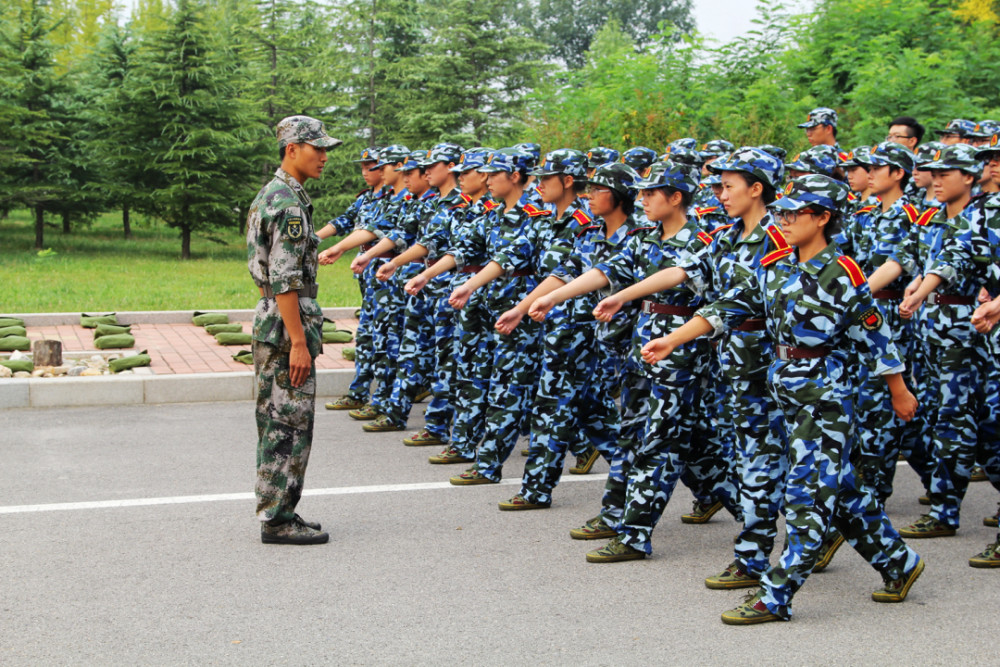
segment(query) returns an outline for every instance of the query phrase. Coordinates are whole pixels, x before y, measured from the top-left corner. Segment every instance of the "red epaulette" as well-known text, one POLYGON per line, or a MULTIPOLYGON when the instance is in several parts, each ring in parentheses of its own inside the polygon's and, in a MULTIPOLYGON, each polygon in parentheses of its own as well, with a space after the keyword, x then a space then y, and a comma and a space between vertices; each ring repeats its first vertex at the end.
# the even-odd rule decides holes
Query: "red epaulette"
POLYGON ((542 216, 551 215, 551 211, 540 209, 533 204, 529 203, 522 208, 529 217, 537 217, 542 216))
POLYGON ((711 245, 713 240, 711 234, 703 231, 699 231, 695 236, 706 245, 711 245))
POLYGON ((910 223, 914 223, 919 216, 919 211, 912 204, 906 203, 902 205, 902 207, 910 223))
POLYGON ((695 211, 698 217, 716 212, 720 208, 717 206, 712 206, 710 207, 703 207, 699 208, 696 206, 695 211))
POLYGON ((700 181, 698 185, 699 189, 703 189, 708 186, 705 183, 701 182, 700 181))
POLYGON ((483 204, 487 211, 491 211, 500 206, 500 204, 489 199, 484 199, 483 204))
POLYGON ((472 197, 464 193, 460 193, 460 196, 463 201, 467 204, 469 204, 473 201, 472 197))
POLYGON ((413 199, 412 194, 407 194, 403 197, 405 201, 409 201, 413 199))
POLYGON ((468 202, 463 201, 451 206, 449 210, 454 210, 464 208, 468 206, 468 202))
POLYGON ((870 206, 866 206, 859 209, 855 212, 856 214, 861 213, 869 213, 875 209, 877 207, 874 205, 868 205, 870 206))
POLYGON ((601 225, 591 225, 589 226, 583 227, 579 229, 576 235, 578 238, 587 232, 593 230, 599 230, 601 225))
POLYGON ((715 229, 710 231, 709 234, 713 236, 720 232, 733 227, 735 223, 731 223, 729 224, 720 226, 715 229))
POLYGON ((370 188, 366 188, 361 191, 356 195, 356 199, 359 198, 364 195, 370 191, 370 188))
POLYGON ((925 226, 939 211, 940 209, 936 207, 933 207, 926 210, 918 216, 914 223, 921 226, 925 226))
POLYGON ((847 196, 848 201, 857 201, 858 197, 853 192, 849 192, 847 196))
POLYGON ((577 209, 571 217, 578 222, 580 226, 588 225, 594 220, 582 209, 577 209))
POLYGON ((421 200, 430 199, 439 196, 438 192, 432 190, 428 190, 421 196, 421 200))
POLYGON ((779 229, 770 225, 765 227, 765 231, 776 247, 776 249, 765 256, 761 261, 761 266, 767 266, 791 254, 793 250, 779 229))
POLYGON ((647 231, 657 229, 658 226, 652 225, 650 226, 638 227, 634 228, 627 233, 627 236, 631 236, 635 234, 643 231, 647 231))
POLYGON ((849 276, 853 286, 857 287, 866 282, 866 276, 854 259, 846 255, 842 255, 837 259, 838 264, 846 271, 849 276))

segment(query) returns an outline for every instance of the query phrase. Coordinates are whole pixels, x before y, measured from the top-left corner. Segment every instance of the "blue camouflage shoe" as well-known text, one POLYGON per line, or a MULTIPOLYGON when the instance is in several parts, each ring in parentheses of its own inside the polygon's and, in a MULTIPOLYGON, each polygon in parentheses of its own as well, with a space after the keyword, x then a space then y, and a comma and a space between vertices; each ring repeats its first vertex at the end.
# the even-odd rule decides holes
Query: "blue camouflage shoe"
POLYGON ((952 536, 956 534, 957 529, 937 520, 929 515, 924 515, 914 523, 898 530, 899 534, 903 537, 914 539, 942 537, 945 536, 952 536))
POLYGON ((976 555, 969 559, 969 566, 976 568, 996 568, 1000 567, 1000 538, 998 541, 987 545, 984 551, 976 555))
POLYGON ((515 511, 526 510, 545 509, 550 507, 550 503, 532 503, 526 500, 520 493, 508 500, 499 502, 498 506, 501 511, 515 511))
POLYGON ((743 603, 733 609, 723 613, 721 619, 723 623, 731 625, 748 625, 783 620, 778 616, 772 613, 762 601, 763 591, 759 590, 746 595, 743 603))
POLYGON ((500 483, 483 476, 474 465, 462 473, 456 476, 451 477, 449 481, 452 485, 471 485, 494 484, 500 483))
POLYGON ((872 599, 877 602, 888 603, 903 602, 913 584, 923 571, 925 566, 924 562, 921 558, 909 573, 904 573, 904 575, 897 579, 886 579, 884 588, 872 592, 872 599))
POLYGON ((646 559, 646 553, 636 549, 622 542, 622 536, 615 536, 608 544, 601 548, 587 553, 586 558, 586 562, 599 563, 616 562, 646 559))
POLYGON ((755 587, 760 585, 759 578, 751 575, 746 571, 740 561, 736 560, 727 567, 724 571, 717 575, 710 577, 705 580, 705 584, 707 588, 715 590, 722 590, 755 587))
POLYGON ((707 502, 703 502, 696 499, 693 504, 693 508, 691 512, 681 516, 681 521, 686 524, 703 524, 709 522, 711 518, 723 508, 723 504, 719 501, 707 502))

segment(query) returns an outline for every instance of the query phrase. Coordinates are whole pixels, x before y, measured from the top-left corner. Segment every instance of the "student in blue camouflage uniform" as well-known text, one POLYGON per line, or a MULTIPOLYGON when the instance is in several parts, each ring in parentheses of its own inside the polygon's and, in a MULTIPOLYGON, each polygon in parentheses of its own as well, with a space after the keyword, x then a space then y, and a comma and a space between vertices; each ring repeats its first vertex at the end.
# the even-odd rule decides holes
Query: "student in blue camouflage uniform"
POLYGON ((830 108, 816 108, 809 112, 807 121, 797 126, 805 131, 806 138, 813 147, 823 145, 832 146, 837 153, 841 152, 841 148, 837 140, 838 113, 830 108))
POLYGON ((871 167, 868 160, 871 150, 871 146, 858 146, 848 153, 839 155, 838 166, 844 171, 850 191, 848 199, 853 205, 852 215, 859 208, 872 204, 872 198, 869 173, 871 167))
POLYGON ((921 274, 912 284, 916 291, 901 302, 900 313, 904 318, 911 317, 926 298, 928 302, 920 311, 915 324, 915 335, 923 340, 924 358, 922 404, 926 406, 923 439, 932 446, 929 494, 931 506, 929 513, 899 532, 906 537, 925 538, 954 535, 958 527, 961 502, 967 489, 977 443, 977 420, 987 355, 984 337, 976 331, 970 321, 980 287, 973 272, 956 272, 954 267, 939 262, 945 249, 954 243, 956 234, 969 225, 971 190, 982 167, 969 144, 954 144, 940 151, 933 162, 923 166, 933 173, 935 195, 943 207, 931 216, 921 217, 914 226, 914 232, 892 258, 905 272, 921 274))
MULTIPOLYGON (((350 409, 353 418, 373 419, 381 413, 382 407, 391 395, 395 375, 405 297, 398 282, 385 283, 375 280, 372 292, 370 326, 375 384, 368 405, 357 406, 358 399, 348 394, 326 405, 327 409, 350 409)), ((376 242, 390 234, 405 212, 407 191, 403 184, 402 175, 398 170, 408 159, 410 152, 406 146, 392 145, 379 150, 379 161, 371 168, 381 172, 384 186, 389 192, 383 199, 378 216, 368 216, 367 224, 359 227, 319 255, 320 265, 333 264, 348 250, 359 247, 364 251, 372 249, 376 242)), ((394 249, 381 254, 377 259, 390 259, 395 253, 394 249)))
MULTIPOLYGON (((551 213, 532 204, 524 191, 532 159, 531 154, 516 148, 505 148, 494 152, 480 171, 490 174, 488 180, 491 195, 503 204, 493 210, 484 225, 487 232, 486 253, 490 260, 481 270, 453 290, 448 302, 456 309, 462 309, 476 291, 485 287, 487 291, 485 298, 494 320, 515 305, 537 286, 540 259, 549 242, 551 213)), ((497 483, 501 478, 503 465, 512 450, 521 431, 522 420, 531 418, 529 407, 536 387, 541 329, 536 323, 525 321, 508 335, 495 333, 490 375, 491 381, 487 398, 486 430, 478 449, 476 463, 463 473, 449 479, 454 486, 497 483)))
POLYGON ((938 141, 946 145, 953 145, 961 143, 971 143, 976 126, 976 122, 966 119, 954 119, 949 122, 945 128, 934 131, 938 135, 938 141))
POLYGON ((839 156, 835 150, 825 145, 817 145, 796 154, 794 158, 785 164, 789 179, 794 179, 807 174, 818 174, 833 177, 838 165, 839 156))
MULTIPOLYGON (((458 311, 455 327, 453 353, 455 366, 452 395, 455 411, 451 440, 439 454, 430 456, 429 462, 435 464, 469 463, 475 460, 475 449, 485 429, 485 418, 491 366, 482 360, 492 359, 493 337, 490 330, 493 320, 484 298, 485 289, 472 296, 466 306, 458 311)), ((455 270, 450 280, 452 289, 463 283, 468 276, 481 270, 487 261, 485 220, 489 213, 499 205, 490 198, 487 191, 487 176, 479 171, 486 163, 493 149, 478 147, 466 150, 453 170, 458 176, 461 188, 460 203, 456 204, 450 234, 450 247, 443 257, 410 280, 405 287, 407 293, 417 295, 433 278, 455 270)))
POLYGON ((606 147, 599 146, 590 149, 587 153, 587 177, 592 176, 597 167, 609 162, 619 162, 621 153, 617 150, 606 147))
MULTIPOLYGON (((735 560, 721 574, 705 579, 708 588, 725 589, 755 586, 760 573, 766 569, 777 531, 776 521, 782 505, 786 467, 783 416, 775 404, 766 382, 767 361, 773 354, 773 348, 765 333, 763 320, 753 317, 731 332, 714 348, 723 374, 717 379, 731 387, 724 393, 730 398, 720 419, 723 424, 732 423, 736 436, 735 472, 739 481, 744 525, 735 545, 735 560)), ((783 166, 777 159, 757 148, 743 146, 724 161, 717 160, 709 168, 722 176, 724 187, 722 201, 734 222, 714 235, 711 244, 682 266, 670 267, 616 294, 616 300, 623 303, 673 288, 688 280, 693 290, 710 302, 716 295, 726 292, 747 276, 767 257, 786 251, 788 247, 765 205, 775 199, 774 184, 782 178, 783 166)))
POLYGON ((544 200, 555 207, 551 242, 542 259, 541 274, 548 276, 527 296, 498 319, 496 326, 500 334, 508 334, 529 314, 544 326, 540 380, 532 407, 530 447, 519 494, 499 504, 501 510, 541 509, 551 505, 551 495, 560 478, 567 449, 587 458, 592 466, 589 451, 597 451, 610 461, 618 439, 619 411, 611 394, 617 378, 608 372, 618 365, 606 363, 615 350, 605 346, 591 313, 596 300, 578 298, 551 312, 551 317, 539 317, 536 304, 548 302, 546 296, 593 266, 598 261, 616 251, 634 226, 629 205, 636 174, 630 167, 612 162, 598 167, 591 179, 585 179, 586 157, 577 150, 563 149, 548 154, 544 164, 535 171, 544 200), (592 213, 578 196, 586 186, 590 188, 592 213))
POLYGON ((671 141, 667 148, 668 152, 672 149, 682 149, 694 151, 697 151, 698 147, 698 141, 694 138, 686 137, 671 141))
MULTIPOLYGON (((412 404, 421 389, 430 383, 433 370, 433 351, 425 342, 433 338, 433 325, 426 300, 422 297, 407 296, 403 311, 398 355, 396 359, 396 372, 389 397, 382 406, 385 411, 363 426, 363 430, 371 432, 403 430, 412 404)), ((370 249, 358 255, 352 263, 352 270, 356 272, 364 271, 369 263, 378 256, 391 255, 378 270, 383 271, 386 266, 402 267, 396 280, 405 281, 420 271, 422 263, 399 262, 401 254, 416 242, 419 234, 434 213, 434 201, 439 193, 430 187, 424 168, 420 164, 426 157, 427 151, 414 151, 398 169, 403 175, 403 182, 408 192, 403 215, 397 218, 396 227, 391 230, 370 249)))
POLYGON ((281 165, 272 181, 262 188, 250 207, 247 222, 248 269, 261 296, 256 309, 253 330, 253 355, 257 393, 256 404, 257 442, 256 508, 263 543, 292 544, 320 544, 330 539, 318 523, 305 522, 296 512, 311 448, 315 411, 315 359, 322 351, 322 311, 316 301, 317 247, 320 241, 312 225, 313 205, 302 185, 308 178, 319 178, 327 160, 327 149, 343 142, 328 136, 321 121, 305 116, 292 116, 279 121, 277 132, 281 165))
MULTIPOLYGON (((373 271, 357 275, 362 303, 358 326, 355 335, 355 375, 346 395, 326 405, 327 410, 349 410, 362 409, 369 403, 371 386, 377 371, 373 363, 374 343, 371 329, 376 282, 373 271)), ((367 148, 362 150, 359 158, 353 161, 359 164, 362 175, 368 187, 362 191, 344 214, 326 224, 317 234, 321 240, 333 235, 346 236, 358 230, 362 230, 372 225, 373 220, 380 217, 380 207, 389 193, 383 183, 381 171, 375 168, 378 160, 377 149, 367 148)), ((325 258, 331 257, 328 249, 324 253, 325 258)))
POLYGON ((921 144, 915 152, 915 165, 911 185, 906 192, 912 204, 922 211, 939 205, 933 194, 932 181, 932 175, 930 171, 924 169, 923 165, 933 161, 936 153, 947 146, 937 141, 921 144))
POLYGON ((699 152, 701 163, 701 176, 698 193, 696 195, 693 205, 698 208, 706 208, 717 207, 721 208, 721 204, 707 180, 715 175, 707 168, 710 163, 731 153, 735 148, 732 143, 723 139, 715 139, 704 144, 699 152))
POLYGON ((885 377, 892 393, 894 409, 903 420, 912 417, 918 405, 903 381, 904 364, 893 344, 883 316, 869 293, 864 274, 851 258, 841 255, 831 236, 848 190, 834 179, 813 175, 790 182, 783 197, 770 206, 780 214, 785 237, 792 246, 767 257, 738 285, 724 294, 720 299, 698 311, 696 317, 666 337, 651 342, 643 348, 643 357, 652 364, 697 337, 730 329, 749 318, 766 318, 768 335, 777 345, 768 370, 768 379, 788 429, 788 472, 785 495, 786 531, 785 546, 778 564, 768 568, 761 578, 761 588, 738 607, 721 615, 726 624, 750 624, 790 619, 792 598, 813 569, 829 526, 834 525, 883 578, 885 585, 871 595, 876 602, 902 602, 924 567, 923 560, 902 541, 872 493, 857 480, 849 459, 854 419, 851 363, 856 345, 876 359, 876 373, 885 377))

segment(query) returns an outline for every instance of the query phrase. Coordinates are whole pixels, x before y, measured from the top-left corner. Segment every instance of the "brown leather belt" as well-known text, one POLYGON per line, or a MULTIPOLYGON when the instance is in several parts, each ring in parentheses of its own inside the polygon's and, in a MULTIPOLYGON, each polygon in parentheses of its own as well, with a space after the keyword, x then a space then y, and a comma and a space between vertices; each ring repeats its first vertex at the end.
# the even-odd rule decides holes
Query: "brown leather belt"
POLYGON ((740 326, 736 327, 736 330, 745 332, 750 331, 761 331, 766 329, 766 323, 764 319, 746 319, 740 326))
POLYGON ((390 259, 399 255, 393 251, 388 252, 384 253, 372 257, 372 259, 390 259))
POLYGON ((482 265, 468 265, 463 267, 460 271, 462 273, 477 273, 485 267, 482 265))
POLYGON ((808 359, 821 358, 827 356, 831 351, 830 347, 798 348, 780 344, 776 346, 776 351, 778 359, 784 361, 795 359, 808 359))
POLYGON ((649 313, 685 316, 689 317, 695 314, 697 308, 686 306, 677 306, 664 304, 660 304, 646 300, 643 300, 641 306, 642 313, 649 313))
POLYGON ((513 278, 518 277, 532 276, 535 273, 533 269, 520 269, 522 270, 517 270, 511 273, 509 277, 513 278))
MULTIPOLYGON (((316 298, 318 294, 318 284, 309 284, 297 290, 295 290, 300 298, 316 298)), ((269 285, 259 287, 261 296, 267 298, 272 298, 275 296, 272 289, 269 285)))
POLYGON ((875 299, 886 300, 900 300, 904 298, 904 294, 903 291, 882 289, 883 290, 878 290, 872 293, 872 295, 875 299))
POLYGON ((957 295, 941 294, 937 292, 931 292, 927 297, 926 302, 931 305, 975 305, 976 301, 975 297, 971 296, 957 295))

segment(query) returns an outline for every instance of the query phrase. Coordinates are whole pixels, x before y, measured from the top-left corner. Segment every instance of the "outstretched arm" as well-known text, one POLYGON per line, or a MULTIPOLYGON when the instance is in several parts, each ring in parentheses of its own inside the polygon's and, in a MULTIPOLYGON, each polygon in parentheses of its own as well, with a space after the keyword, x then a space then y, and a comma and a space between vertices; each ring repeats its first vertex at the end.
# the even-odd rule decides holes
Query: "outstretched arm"
POLYGON ((703 317, 696 315, 689 321, 666 336, 652 340, 643 346, 641 353, 644 360, 649 364, 653 364, 667 357, 679 346, 712 332, 713 328, 709 321, 703 317))
POLYGON ((455 289, 449 298, 449 304, 456 309, 460 309, 464 307, 474 291, 485 285, 504 274, 504 269, 499 263, 492 261, 481 270, 460 286, 455 289))

